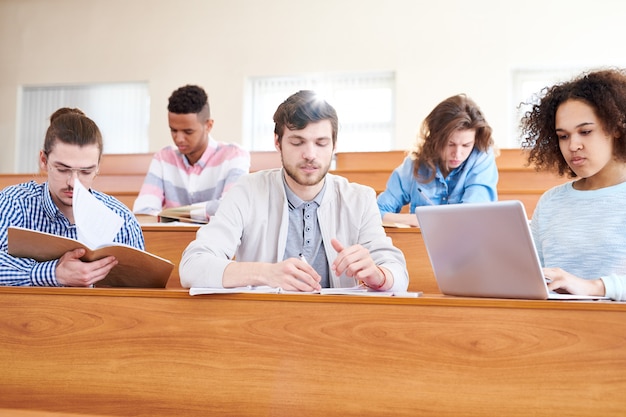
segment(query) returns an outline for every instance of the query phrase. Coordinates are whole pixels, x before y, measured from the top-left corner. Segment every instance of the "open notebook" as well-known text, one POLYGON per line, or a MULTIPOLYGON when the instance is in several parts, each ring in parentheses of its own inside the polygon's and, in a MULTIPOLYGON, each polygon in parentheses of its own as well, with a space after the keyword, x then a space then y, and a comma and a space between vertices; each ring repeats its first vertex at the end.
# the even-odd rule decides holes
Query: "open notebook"
POLYGON ((448 295, 478 297, 531 299, 599 299, 604 297, 552 293, 548 290, 533 240, 524 206, 520 201, 501 201, 497 202, 416 207, 416 213, 421 231, 437 282, 442 293, 448 295))

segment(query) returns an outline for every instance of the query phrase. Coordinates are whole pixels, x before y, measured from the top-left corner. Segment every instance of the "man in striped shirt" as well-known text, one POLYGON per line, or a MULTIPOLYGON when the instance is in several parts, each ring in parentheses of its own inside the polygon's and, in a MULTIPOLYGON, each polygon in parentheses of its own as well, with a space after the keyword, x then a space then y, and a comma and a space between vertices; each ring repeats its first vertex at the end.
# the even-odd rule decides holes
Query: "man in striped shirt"
POLYGON ((250 153, 236 144, 219 142, 212 138, 210 134, 214 121, 211 117, 207 94, 200 86, 186 85, 174 91, 169 99, 168 110, 168 120, 174 146, 168 146, 155 154, 151 163, 138 197, 134 203, 133 211, 137 214, 157 215, 164 208, 194 205, 199 207, 192 213, 193 217, 206 220, 215 213, 222 196, 236 181, 241 176, 248 173, 250 165, 250 153))
POLYGON ((41 262, 26 258, 17 258, 8 254, 8 226, 16 226, 76 239, 77 231, 73 211, 73 192, 76 179, 97 199, 123 219, 123 223, 114 241, 144 250, 144 239, 140 226, 132 213, 121 202, 110 196, 90 189, 98 170, 103 147, 101 134, 96 124, 78 109, 61 108, 50 117, 51 121, 39 159, 40 169, 48 174, 48 180, 40 184, 34 181, 7 187, 0 192, 0 285, 11 286, 91 286, 104 278, 118 262, 113 255, 93 262, 85 262, 80 259, 84 254, 84 249, 77 249, 67 252, 57 260, 41 262))

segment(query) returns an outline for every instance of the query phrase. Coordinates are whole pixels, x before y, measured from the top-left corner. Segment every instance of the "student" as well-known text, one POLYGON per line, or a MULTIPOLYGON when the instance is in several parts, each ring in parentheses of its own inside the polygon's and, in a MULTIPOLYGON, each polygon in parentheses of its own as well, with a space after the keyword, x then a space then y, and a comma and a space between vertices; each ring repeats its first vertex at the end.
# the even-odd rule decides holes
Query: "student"
POLYGON ((573 181, 554 187, 542 195, 534 211, 531 224, 533 235, 550 289, 574 294, 607 296, 615 300, 626 300, 626 71, 621 68, 585 73, 570 81, 545 89, 541 98, 522 119, 523 147, 530 148, 529 159, 538 169, 555 170, 561 175, 567 174, 573 181))
POLYGON ((417 218, 414 213, 417 206, 493 201, 497 200, 497 189, 498 173, 495 161, 494 142, 491 134, 492 130, 479 108, 471 99, 464 95, 457 95, 448 98, 437 105, 422 123, 419 140, 416 147, 392 173, 387 183, 386 190, 378 196, 378 205, 383 221, 418 226, 417 218), (405 204, 410 204, 408 213, 400 213, 405 204))
POLYGON ((134 203, 133 210, 134 214, 146 214, 156 216, 162 209, 196 204, 203 206, 194 212, 194 218, 199 212, 199 219, 205 220, 214 214, 224 193, 234 184, 239 177, 249 172, 250 164, 250 153, 236 144, 219 142, 210 136, 214 121, 211 117, 207 94, 200 86, 186 85, 175 90, 169 98, 168 111, 168 122, 175 147, 169 146, 156 153, 153 158, 137 199, 134 203))
MULTIPOLYGON (((118 262, 112 256, 91 262, 80 261, 85 249, 78 249, 65 253, 60 259, 46 262, 37 262, 31 259, 11 257, 8 253, 8 226, 17 226, 77 239, 77 232, 72 208, 74 181, 78 178, 86 189, 90 189, 97 172, 103 149, 102 136, 96 124, 78 109, 62 108, 51 115, 51 120, 39 158, 40 169, 48 175, 47 181, 39 184, 34 181, 7 187, 0 192, 0 285, 21 286, 91 286, 104 278, 118 262)), ((124 223, 113 242, 122 243, 144 250, 144 241, 142 231, 133 214, 120 202, 112 197, 94 190, 90 190, 93 196, 124 219, 124 223)))
POLYGON ((209 224, 199 229, 196 239, 184 251, 180 265, 182 287, 211 287, 270 286, 292 291, 313 291, 328 287, 352 287, 362 282, 373 290, 386 291, 405 291, 409 285, 405 259, 401 251, 393 246, 382 225, 372 189, 328 173, 337 140, 338 119, 334 108, 311 91, 301 91, 291 96, 279 106, 274 115, 274 145, 281 155, 283 168, 262 171, 242 177, 224 198, 218 211, 209 224))

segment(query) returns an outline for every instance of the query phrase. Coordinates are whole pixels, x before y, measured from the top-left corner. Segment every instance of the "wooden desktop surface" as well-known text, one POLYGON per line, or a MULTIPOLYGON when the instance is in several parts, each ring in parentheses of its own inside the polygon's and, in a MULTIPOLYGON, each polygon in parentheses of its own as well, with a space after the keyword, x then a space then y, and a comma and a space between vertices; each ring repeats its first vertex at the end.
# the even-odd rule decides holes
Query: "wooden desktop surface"
MULTIPOLYGON (((147 251, 172 261, 175 265, 166 288, 181 288, 178 267, 183 251, 190 242, 195 239, 198 226, 157 224, 147 222, 144 218, 142 226, 147 251)), ((435 293, 439 292, 419 228, 398 228, 386 227, 385 231, 392 239, 395 246, 402 250, 405 255, 410 280, 409 285, 409 291, 421 291, 427 293, 435 293)))
POLYGON ((193 225, 181 225, 153 224, 145 223, 141 225, 144 238, 146 251, 169 260, 175 264, 167 284, 167 288, 181 288, 179 272, 178 270, 183 251, 190 242, 194 240, 199 226, 193 225))
POLYGON ((394 245, 404 253, 407 265, 407 269, 409 274, 409 291, 421 291, 425 293, 439 293, 440 291, 436 281, 424 242, 419 228, 401 228, 385 227, 386 234, 391 238, 394 245))
POLYGON ((190 297, 185 290, 38 288, 4 288, 0 288, 0 408, 10 408, 123 416, 378 416, 623 416, 626 405, 626 303, 471 299, 430 296, 414 299, 343 296, 238 294, 190 297))
POLYGON ((106 417, 102 415, 98 415, 91 413, 82 413, 54 412, 42 410, 27 410, 11 408, 0 408, 0 417, 106 417))

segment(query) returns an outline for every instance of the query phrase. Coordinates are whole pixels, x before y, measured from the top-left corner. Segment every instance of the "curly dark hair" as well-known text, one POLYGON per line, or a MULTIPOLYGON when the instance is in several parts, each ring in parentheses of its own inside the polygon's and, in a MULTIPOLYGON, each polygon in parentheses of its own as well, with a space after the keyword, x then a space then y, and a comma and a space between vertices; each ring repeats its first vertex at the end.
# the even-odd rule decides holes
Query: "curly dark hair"
POLYGON ((208 101, 208 97, 204 89, 196 85, 186 85, 174 91, 169 98, 168 109, 169 112, 177 114, 186 114, 197 113, 202 123, 210 118, 210 109, 208 101))
POLYGON ((439 103, 422 122, 418 142, 415 150, 409 153, 413 161, 413 173, 415 178, 428 182, 435 177, 437 167, 441 168, 441 155, 451 135, 457 130, 475 130, 475 142, 474 147, 484 152, 494 145, 491 128, 480 109, 475 102, 464 94, 459 94, 450 97, 439 103), (419 178, 419 171, 422 166, 427 166, 428 178, 419 178))
POLYGON ((566 175, 571 178, 577 177, 574 171, 569 167, 560 150, 555 122, 557 110, 562 103, 569 100, 578 100, 592 107, 604 130, 614 136, 613 149, 614 156, 620 160, 626 161, 626 86, 626 69, 605 69, 589 72, 585 72, 571 80, 540 90, 538 103, 534 103, 529 111, 525 113, 520 122, 520 128, 522 135, 522 148, 528 150, 528 165, 534 165, 537 170, 557 171, 560 176, 566 175))

